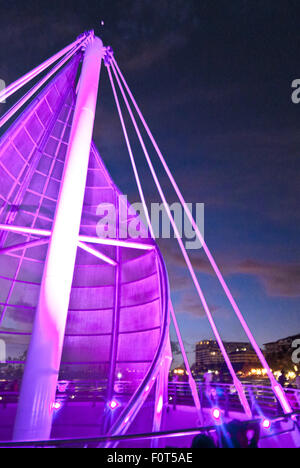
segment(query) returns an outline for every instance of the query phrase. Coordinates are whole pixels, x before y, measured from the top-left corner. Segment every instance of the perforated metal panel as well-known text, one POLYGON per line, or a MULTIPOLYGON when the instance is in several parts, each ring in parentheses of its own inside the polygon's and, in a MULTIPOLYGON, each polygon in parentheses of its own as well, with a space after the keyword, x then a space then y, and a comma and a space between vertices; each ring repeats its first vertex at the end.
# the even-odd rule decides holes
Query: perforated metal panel
MULTIPOLYGON (((106 263, 87 252, 78 249, 69 306, 61 367, 61 379, 98 379, 103 381, 107 388, 107 398, 113 398, 118 374, 130 382, 128 398, 133 394, 151 367, 162 338, 162 325, 168 302, 166 280, 156 246, 140 221, 140 227, 143 237, 139 242, 153 245, 155 249, 148 251, 92 244, 94 248, 116 262, 115 267, 106 263)), ((80 58, 78 54, 28 107, 0 140, 0 223, 5 224, 51 230, 62 177, 76 97, 75 90, 77 70, 80 58)), ((0 254, 0 288, 1 336, 7 343, 9 361, 16 362, 25 360, 30 337, 48 245, 46 237, 43 243, 0 254)), ((97 223, 101 220, 96 210, 100 203, 113 204, 118 212, 119 204, 124 203, 120 192, 110 177, 94 144, 92 143, 81 223, 80 234, 97 237, 97 223)), ((0 247, 4 248, 39 238, 31 235, 0 231, 0 247)), ((138 216, 126 205, 127 222, 138 216)), ((116 229, 117 237, 121 227, 117 221, 116 229)))

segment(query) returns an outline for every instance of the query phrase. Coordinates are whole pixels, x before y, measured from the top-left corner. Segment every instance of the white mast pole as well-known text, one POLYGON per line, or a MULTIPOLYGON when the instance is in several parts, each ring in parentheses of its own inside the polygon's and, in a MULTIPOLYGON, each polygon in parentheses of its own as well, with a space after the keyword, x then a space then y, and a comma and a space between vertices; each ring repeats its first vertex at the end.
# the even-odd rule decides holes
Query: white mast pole
POLYGON ((50 438, 53 408, 59 371, 75 261, 78 244, 78 240, 92 135, 93 130, 101 62, 105 50, 100 39, 92 35, 86 48, 82 67, 80 83, 73 120, 71 133, 51 237, 44 269, 40 292, 31 341, 25 367, 13 436, 14 440, 40 440, 50 438))

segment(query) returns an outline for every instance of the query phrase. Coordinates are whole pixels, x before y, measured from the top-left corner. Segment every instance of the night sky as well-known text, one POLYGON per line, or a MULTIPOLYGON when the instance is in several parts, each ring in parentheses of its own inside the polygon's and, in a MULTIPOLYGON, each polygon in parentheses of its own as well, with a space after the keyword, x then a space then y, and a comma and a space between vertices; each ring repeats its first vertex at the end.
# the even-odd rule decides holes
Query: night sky
MULTIPOLYGON (((291 98, 293 80, 300 77, 300 2, 296 0, 184 0, 116 0, 43 2, 42 1, 2 1, 2 14, 0 20, 0 77, 8 84, 72 41, 84 30, 94 29, 106 45, 112 46, 117 60, 187 201, 205 203, 205 238, 259 344, 299 332, 300 296, 300 234, 299 185, 300 162, 300 105, 293 104, 291 98)), ((94 140, 115 182, 131 201, 139 201, 138 194, 109 85, 106 70, 102 68, 94 140)), ((169 273, 174 303, 185 342, 193 360, 193 343, 203 338, 212 338, 212 333, 174 240, 160 242, 169 273)), ((193 263, 224 340, 244 340, 245 336, 205 257, 203 250, 192 252, 193 263)), ((148 201, 159 201, 138 145, 133 144, 148 201)), ((176 198, 159 164, 155 164, 171 204, 176 198)), ((0 110, 4 111, 12 101, 8 101, 0 110)))

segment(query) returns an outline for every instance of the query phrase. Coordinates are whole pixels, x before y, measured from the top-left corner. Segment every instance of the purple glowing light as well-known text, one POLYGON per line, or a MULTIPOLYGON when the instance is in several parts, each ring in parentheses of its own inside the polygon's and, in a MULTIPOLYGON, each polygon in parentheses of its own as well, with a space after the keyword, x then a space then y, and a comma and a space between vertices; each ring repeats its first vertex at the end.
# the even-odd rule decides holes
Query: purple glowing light
POLYGON ((162 410, 163 406, 163 399, 162 395, 161 395, 158 400, 158 402, 156 412, 158 414, 160 414, 162 410))
POLYGON ((58 391, 62 393, 65 392, 68 386, 69 382, 65 381, 60 381, 59 383, 58 381, 57 387, 58 391))
POLYGON ((61 407, 61 402, 57 401, 55 401, 52 406, 54 410, 59 410, 61 407))
POLYGON ((111 400, 108 405, 112 411, 113 410, 116 409, 119 405, 119 403, 115 400, 111 400))
POLYGON ((219 408, 213 408, 212 413, 213 418, 217 421, 219 421, 221 418, 221 412, 219 408))
POLYGON ((266 419, 263 419, 262 423, 262 427, 265 429, 270 429, 271 425, 271 421, 265 418, 266 419))

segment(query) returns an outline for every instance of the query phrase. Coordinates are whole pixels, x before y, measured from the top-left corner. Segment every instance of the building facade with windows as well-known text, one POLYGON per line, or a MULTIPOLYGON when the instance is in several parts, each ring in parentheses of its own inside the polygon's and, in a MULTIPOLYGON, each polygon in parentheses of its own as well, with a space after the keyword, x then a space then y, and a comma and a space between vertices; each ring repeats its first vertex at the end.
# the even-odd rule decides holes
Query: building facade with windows
MULTIPOLYGON (((221 370, 225 366, 223 358, 217 343, 215 340, 202 340, 196 344, 195 354, 196 352, 196 364, 195 369, 197 373, 209 370, 221 370)), ((224 342, 225 347, 232 363, 234 367, 237 371, 241 370, 246 367, 259 367, 260 365, 257 356, 249 342, 224 342)))

